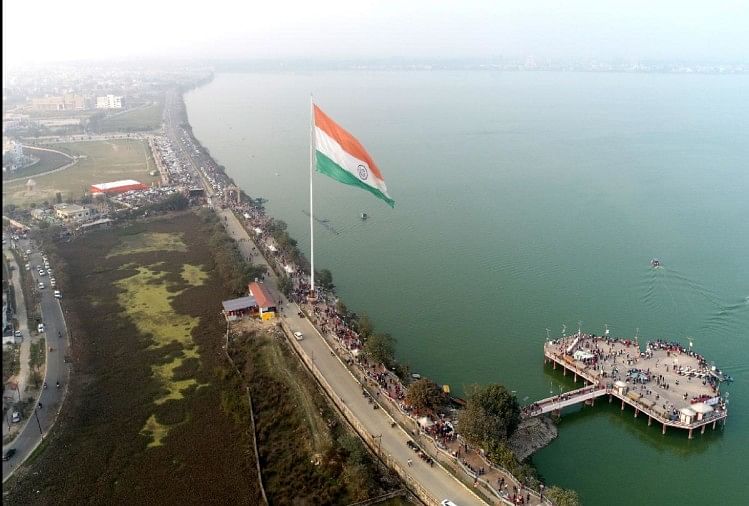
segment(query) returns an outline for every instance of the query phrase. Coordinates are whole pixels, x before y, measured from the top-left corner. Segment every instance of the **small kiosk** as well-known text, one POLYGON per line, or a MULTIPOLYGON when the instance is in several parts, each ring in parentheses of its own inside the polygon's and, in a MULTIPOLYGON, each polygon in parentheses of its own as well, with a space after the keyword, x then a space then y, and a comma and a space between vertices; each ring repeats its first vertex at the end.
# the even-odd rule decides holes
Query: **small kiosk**
POLYGON ((695 411, 688 407, 684 407, 679 410, 679 420, 683 423, 688 425, 693 423, 696 415, 695 411))

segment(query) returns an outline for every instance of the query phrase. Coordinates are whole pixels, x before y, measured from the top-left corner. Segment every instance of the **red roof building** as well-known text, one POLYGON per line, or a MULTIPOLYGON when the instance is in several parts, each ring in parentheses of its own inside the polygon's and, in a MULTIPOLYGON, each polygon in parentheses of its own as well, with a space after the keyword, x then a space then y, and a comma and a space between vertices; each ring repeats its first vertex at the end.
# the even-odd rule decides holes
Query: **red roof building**
POLYGON ((257 282, 251 282, 248 287, 250 296, 254 298, 258 307, 261 319, 269 319, 275 316, 278 298, 274 297, 274 293, 266 286, 257 282))
POLYGON ((121 180, 113 182, 95 184, 90 187, 90 191, 94 194, 99 193, 113 194, 122 193, 132 190, 143 190, 148 189, 148 186, 136 180, 121 180))

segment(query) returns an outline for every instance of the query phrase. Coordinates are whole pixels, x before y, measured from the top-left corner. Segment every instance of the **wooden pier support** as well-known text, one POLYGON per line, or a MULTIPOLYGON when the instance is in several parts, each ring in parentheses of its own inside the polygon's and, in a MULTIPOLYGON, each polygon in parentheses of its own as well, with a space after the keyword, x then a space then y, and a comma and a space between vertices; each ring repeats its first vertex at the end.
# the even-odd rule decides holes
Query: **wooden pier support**
POLYGON ((689 432, 688 439, 693 439, 693 429, 691 428, 690 427, 689 432))
POLYGON ((665 423, 663 423, 662 434, 666 434, 667 427, 665 423))
POLYGON ((574 381, 576 384, 577 380, 577 373, 575 373, 574 377, 574 381))
POLYGON ((557 362, 555 361, 551 362, 553 363, 553 369, 556 370, 557 366, 557 362))
POLYGON ((634 418, 637 418, 639 411, 636 407, 635 409, 634 418))
POLYGON ((613 403, 612 402, 613 397, 612 394, 609 394, 608 396, 609 400, 609 403, 613 403))
POLYGON ((652 417, 650 414, 648 417, 648 426, 651 426, 652 424, 652 417))
POLYGON ((703 425, 701 428, 701 434, 704 434, 706 427, 706 425, 703 425))
POLYGON ((563 369, 563 376, 566 376, 567 369, 565 366, 563 369))
POLYGON ((622 400, 621 409, 622 410, 624 410, 625 406, 625 404, 624 400, 622 400))
POLYGON ((712 429, 715 430, 717 421, 714 421, 712 425, 712 429))

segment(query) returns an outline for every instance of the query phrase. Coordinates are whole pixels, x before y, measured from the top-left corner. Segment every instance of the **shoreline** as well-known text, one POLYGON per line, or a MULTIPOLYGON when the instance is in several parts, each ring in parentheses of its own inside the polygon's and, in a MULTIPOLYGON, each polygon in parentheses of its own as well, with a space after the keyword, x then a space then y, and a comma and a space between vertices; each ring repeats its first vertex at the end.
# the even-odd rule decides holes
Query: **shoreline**
MULTIPOLYGON (((321 293, 324 302, 323 306, 314 305, 306 309, 305 301, 299 298, 305 287, 308 265, 306 258, 294 245, 293 249, 297 252, 296 258, 287 258, 278 254, 262 241, 270 243, 273 239, 268 232, 268 225, 275 222, 275 218, 265 212, 264 207, 255 205, 260 200, 256 197, 250 197, 243 189, 239 190, 251 204, 241 205, 236 209, 222 205, 222 212, 231 212, 245 230, 249 238, 256 246, 276 276, 290 278, 293 294, 291 300, 305 307, 307 313, 325 341, 331 338, 331 344, 341 352, 348 362, 350 352, 345 345, 351 343, 345 343, 336 334, 336 328, 331 326, 330 322, 325 323, 325 316, 330 310, 331 296, 338 300, 333 291, 329 293, 323 289, 321 293), (254 228, 256 236, 250 235, 254 228), (247 223, 241 221, 242 216, 246 219, 247 223)), ((460 458, 456 457, 461 452, 442 444, 443 459, 455 459, 457 465, 458 473, 465 473, 474 480, 474 485, 482 482, 488 489, 485 493, 491 491, 490 496, 501 501, 507 501, 510 496, 510 492, 505 484, 505 477, 500 480, 504 487, 497 485, 499 491, 482 477, 485 462, 489 469, 496 469, 500 477, 505 474, 508 483, 516 482, 522 491, 522 483, 508 471, 497 464, 488 462, 485 456, 476 449, 471 449, 475 454, 475 458, 472 462, 477 467, 473 467, 464 460, 468 457, 468 449, 462 463, 460 458)), ((549 418, 544 425, 531 422, 536 425, 535 430, 520 432, 516 440, 516 447, 526 448, 523 461, 532 453, 545 446, 556 437, 557 433, 549 418), (539 426, 544 428, 539 431, 539 426)), ((184 123, 184 129, 189 135, 197 150, 199 149, 212 166, 210 170, 219 172, 228 184, 224 189, 236 185, 233 179, 228 175, 225 167, 217 163, 206 147, 195 137, 187 117, 187 109, 183 92, 176 94, 180 103, 176 104, 177 109, 184 117, 177 119, 177 123, 184 123)), ((205 168, 201 167, 198 173, 207 185, 206 177, 213 182, 214 180, 205 168)), ((362 375, 361 382, 370 386, 371 378, 362 375)), ((389 399, 397 407, 402 399, 397 397, 389 399)), ((425 431, 423 436, 429 439, 433 438, 425 431)), ((378 395, 376 381, 373 385, 375 389, 375 395, 378 395)), ((411 413, 403 412, 407 417, 412 419, 411 413)), ((436 438, 434 442, 435 448, 439 449, 436 438)), ((535 500, 539 497, 534 492, 535 500)), ((500 483, 499 478, 495 477, 496 481, 500 483)), ((408 380, 412 379, 409 375, 408 380)))

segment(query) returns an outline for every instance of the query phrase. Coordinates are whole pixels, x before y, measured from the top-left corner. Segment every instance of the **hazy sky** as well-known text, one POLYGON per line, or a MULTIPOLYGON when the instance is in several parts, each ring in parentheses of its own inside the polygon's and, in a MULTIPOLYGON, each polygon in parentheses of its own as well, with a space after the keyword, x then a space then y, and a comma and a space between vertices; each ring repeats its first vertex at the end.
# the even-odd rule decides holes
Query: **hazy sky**
POLYGON ((184 1, 160 0, 3 0, 3 55, 5 64, 83 59, 155 57, 262 58, 289 57, 341 58, 438 57, 490 57, 494 56, 551 58, 555 59, 592 58, 716 60, 732 62, 749 62, 749 0, 529 0, 525 1, 375 0, 237 0, 184 1))

